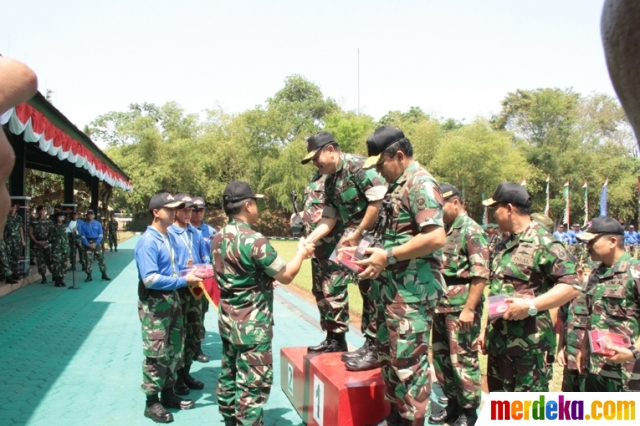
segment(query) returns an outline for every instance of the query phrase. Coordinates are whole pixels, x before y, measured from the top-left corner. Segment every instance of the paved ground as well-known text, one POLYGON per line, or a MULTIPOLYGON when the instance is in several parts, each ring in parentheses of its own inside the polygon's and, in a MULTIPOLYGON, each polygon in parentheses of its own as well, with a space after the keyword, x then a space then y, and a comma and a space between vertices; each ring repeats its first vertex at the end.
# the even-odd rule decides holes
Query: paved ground
MULTIPOLYGON (((137 237, 120 244, 118 253, 106 252, 108 272, 113 280, 109 282, 101 281, 95 264, 94 282, 84 283, 85 273, 75 273, 81 290, 70 290, 53 287, 52 283, 45 285, 33 284, 0 298, 0 363, 3 367, 0 376, 0 425, 118 425, 154 424, 143 416, 145 397, 140 390, 142 354, 137 306, 137 272, 133 258, 133 250, 137 237)), ((278 289, 275 306, 274 371, 274 384, 270 398, 265 407, 265 424, 270 425, 301 425, 301 420, 280 388, 279 371, 279 351, 282 346, 304 346, 318 343, 324 336, 317 327, 317 315, 310 303, 283 289, 278 289)), ((215 385, 220 369, 220 343, 215 312, 210 311, 206 318, 207 335, 203 349, 211 358, 211 363, 194 363, 192 375, 205 383, 205 390, 192 392, 191 397, 196 400, 196 409, 184 411, 174 410, 175 424, 191 425, 198 421, 216 425, 221 420, 215 398, 215 385)), ((348 342, 355 347, 361 346, 362 338, 350 332, 348 342)), ((72 278, 68 272, 66 282, 70 285, 72 278)))

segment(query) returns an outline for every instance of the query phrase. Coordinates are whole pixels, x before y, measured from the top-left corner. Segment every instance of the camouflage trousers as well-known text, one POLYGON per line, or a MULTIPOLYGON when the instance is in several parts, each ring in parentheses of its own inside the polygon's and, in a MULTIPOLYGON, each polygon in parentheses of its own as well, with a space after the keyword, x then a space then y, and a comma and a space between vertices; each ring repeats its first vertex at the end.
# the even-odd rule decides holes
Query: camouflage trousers
POLYGON ((488 387, 490 392, 548 392, 548 382, 547 365, 544 354, 534 354, 523 356, 514 356, 489 354, 487 365, 487 373, 488 387))
POLYGON ((257 426, 263 424, 263 407, 269 396, 273 380, 272 351, 271 342, 252 345, 235 345, 222 337, 222 349, 221 372, 218 380, 217 399, 219 410, 226 422, 235 418, 237 425, 248 425, 257 426))
POLYGON ((13 274, 18 274, 22 271, 19 271, 19 260, 22 253, 22 242, 18 239, 5 239, 5 241, 9 263, 9 266, 13 274))
POLYGON ((183 316, 179 297, 176 292, 169 292, 163 293, 156 291, 151 291, 148 300, 138 300, 138 312, 141 323, 143 350, 143 370, 142 391, 147 395, 158 394, 162 389, 173 386, 176 381, 176 372, 181 361, 183 351, 184 337, 183 316))
POLYGON ((624 384, 624 379, 617 379, 587 372, 584 382, 584 392, 632 392, 624 384))
POLYGON ((477 343, 481 328, 482 304, 478 303, 474 323, 469 331, 462 331, 459 326, 459 318, 460 312, 444 313, 435 314, 433 321, 432 337, 433 359, 436 375, 445 395, 452 401, 456 401, 461 408, 479 408, 481 400, 481 382, 477 343))
POLYGON ((378 329, 377 301, 378 297, 375 297, 375 294, 379 294, 379 290, 375 289, 381 285, 379 281, 367 280, 360 280, 358 283, 359 290, 363 301, 362 315, 361 330, 363 334, 374 339, 376 338, 378 329))
POLYGON ((94 249, 90 249, 86 246, 84 251, 86 256, 85 261, 85 266, 87 274, 91 274, 92 272, 94 258, 97 260, 100 272, 106 272, 106 266, 104 260, 104 252, 102 246, 98 244, 94 249))
POLYGON ((578 372, 578 370, 570 369, 565 366, 563 371, 562 392, 585 392, 585 375, 578 372))
POLYGON ((339 333, 344 333, 348 331, 349 315, 347 274, 344 268, 329 259, 323 259, 311 258, 312 272, 312 292, 315 297, 320 315, 320 323, 323 330, 339 333))
POLYGON ((204 331, 202 311, 202 301, 203 297, 199 300, 195 298, 187 288, 179 290, 181 305, 184 317, 185 336, 184 347, 184 353, 182 362, 180 367, 189 366, 193 363, 193 359, 198 350, 200 344, 204 339, 204 331))
POLYGON ((108 238, 108 244, 110 248, 115 248, 117 249, 118 242, 117 239, 117 233, 109 233, 108 238))
POLYGON ((428 354, 429 350, 429 338, 431 326, 431 310, 426 303, 395 303, 389 304, 379 303, 377 313, 377 345, 381 367, 381 372, 386 386, 385 399, 397 407, 402 417, 409 420, 418 420, 428 417, 430 413, 430 407, 429 403, 431 391, 428 354))
POLYGON ((12 273, 9 262, 9 258, 7 248, 4 240, 0 239, 0 279, 7 278, 11 277, 12 273))
POLYGON ((57 247, 51 250, 51 270, 53 278, 62 278, 65 276, 67 269, 67 262, 69 257, 68 246, 66 251, 63 247, 57 247))
POLYGON ((32 245, 31 250, 31 256, 35 258, 38 272, 42 276, 46 276, 47 267, 50 263, 49 256, 49 248, 44 247, 37 245, 32 245))

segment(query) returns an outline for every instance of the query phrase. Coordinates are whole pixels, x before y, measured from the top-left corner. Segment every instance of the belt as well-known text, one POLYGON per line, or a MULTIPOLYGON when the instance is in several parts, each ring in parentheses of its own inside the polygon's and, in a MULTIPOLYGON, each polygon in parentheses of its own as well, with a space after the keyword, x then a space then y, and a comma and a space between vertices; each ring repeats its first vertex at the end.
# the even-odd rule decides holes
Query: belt
POLYGON ((464 278, 454 277, 444 276, 445 281, 448 286, 470 284, 471 280, 468 278, 464 278))

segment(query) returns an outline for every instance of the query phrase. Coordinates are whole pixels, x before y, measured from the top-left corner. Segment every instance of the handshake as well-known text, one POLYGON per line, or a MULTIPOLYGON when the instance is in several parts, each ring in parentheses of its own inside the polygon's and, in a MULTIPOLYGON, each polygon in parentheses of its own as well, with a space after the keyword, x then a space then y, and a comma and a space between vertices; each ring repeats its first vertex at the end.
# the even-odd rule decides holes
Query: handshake
POLYGON ((299 241, 297 249, 297 253, 302 255, 304 260, 308 258, 314 253, 315 245, 312 243, 308 242, 306 238, 302 237, 299 241))

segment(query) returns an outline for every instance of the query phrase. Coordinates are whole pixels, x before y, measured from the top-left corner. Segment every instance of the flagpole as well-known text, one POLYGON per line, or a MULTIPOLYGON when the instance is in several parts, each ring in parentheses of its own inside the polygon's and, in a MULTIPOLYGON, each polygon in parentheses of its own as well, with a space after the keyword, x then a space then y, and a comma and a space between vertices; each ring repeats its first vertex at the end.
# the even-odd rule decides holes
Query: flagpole
POLYGON ((585 182, 583 186, 584 190, 584 206, 585 214, 583 226, 586 226, 588 222, 588 182, 586 179, 585 182))
POLYGON ((545 189, 546 197, 546 201, 545 210, 544 212, 545 216, 549 217, 549 212, 550 208, 549 203, 550 205, 549 190, 550 175, 548 175, 546 181, 546 191, 545 189))

